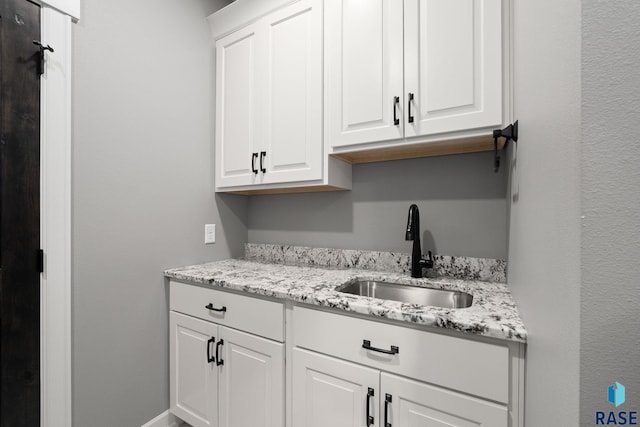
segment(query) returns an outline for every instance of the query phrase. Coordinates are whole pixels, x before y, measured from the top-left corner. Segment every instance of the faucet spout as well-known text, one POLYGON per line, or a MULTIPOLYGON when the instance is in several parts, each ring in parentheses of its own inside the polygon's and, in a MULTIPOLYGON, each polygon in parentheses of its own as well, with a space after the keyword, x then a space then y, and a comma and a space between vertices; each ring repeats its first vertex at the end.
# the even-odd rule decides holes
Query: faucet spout
POLYGON ((422 268, 433 268, 433 260, 431 255, 431 251, 429 251, 429 260, 422 259, 422 254, 420 238, 420 229, 419 210, 417 205, 412 204, 409 209, 405 239, 408 241, 413 240, 411 260, 411 277, 418 278, 422 277, 422 268))
POLYGON ((409 207, 406 235, 405 240, 416 240, 416 237, 419 243, 419 211, 417 205, 413 204, 409 207))

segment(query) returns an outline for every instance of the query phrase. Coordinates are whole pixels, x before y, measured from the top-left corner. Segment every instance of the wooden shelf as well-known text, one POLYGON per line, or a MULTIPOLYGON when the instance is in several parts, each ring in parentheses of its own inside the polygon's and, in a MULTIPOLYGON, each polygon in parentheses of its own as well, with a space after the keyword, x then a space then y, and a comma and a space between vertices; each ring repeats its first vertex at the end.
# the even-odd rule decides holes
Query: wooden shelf
MULTIPOLYGON (((416 144, 410 144, 388 147, 367 149, 353 152, 332 154, 332 156, 353 164, 425 157, 476 152, 491 151, 494 149, 494 143, 491 135, 481 136, 461 139, 433 142, 428 142, 416 144)), ((503 139, 499 143, 500 150, 504 144, 503 139)))
POLYGON ((230 194, 247 195, 254 195, 279 194, 301 193, 314 192, 341 191, 347 191, 348 189, 336 187, 328 185, 318 185, 314 186, 299 187, 283 188, 261 189, 254 190, 238 191, 232 191, 226 192, 230 194))

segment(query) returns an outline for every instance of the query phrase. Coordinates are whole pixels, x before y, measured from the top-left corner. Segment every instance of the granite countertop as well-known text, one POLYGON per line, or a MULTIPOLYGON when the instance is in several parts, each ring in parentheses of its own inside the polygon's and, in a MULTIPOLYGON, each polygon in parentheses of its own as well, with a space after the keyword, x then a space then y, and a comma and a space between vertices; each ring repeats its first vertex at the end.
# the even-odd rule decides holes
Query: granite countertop
POLYGON ((526 331, 518 313, 516 305, 508 288, 504 283, 457 279, 448 277, 415 279, 403 273, 393 272, 382 272, 360 269, 340 269, 301 265, 288 265, 257 261, 231 259, 209 263, 166 270, 163 275, 170 278, 207 285, 335 309, 421 325, 437 327, 516 342, 526 342, 526 331), (359 296, 337 292, 335 287, 356 279, 375 280, 468 292, 473 295, 472 307, 461 309, 451 309, 410 304, 359 296))

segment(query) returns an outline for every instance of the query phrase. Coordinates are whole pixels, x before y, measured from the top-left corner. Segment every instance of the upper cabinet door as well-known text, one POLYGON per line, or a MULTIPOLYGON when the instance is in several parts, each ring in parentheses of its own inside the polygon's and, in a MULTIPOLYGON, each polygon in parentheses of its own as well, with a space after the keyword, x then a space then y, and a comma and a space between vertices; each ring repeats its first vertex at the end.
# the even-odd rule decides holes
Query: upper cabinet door
POLYGON ((261 83, 258 90, 265 103, 260 110, 265 113, 261 116, 259 136, 263 139, 260 159, 261 169, 261 183, 275 183, 321 179, 323 170, 322 97, 323 84, 322 77, 322 0, 302 0, 266 16, 260 23, 260 64, 265 65, 260 71, 261 83))
POLYGON ((404 16, 405 34, 404 47, 406 106, 405 136, 408 137, 502 125, 502 9, 501 0, 405 0, 404 16), (409 100, 409 94, 413 94, 413 101, 409 100))
POLYGON ((216 168, 216 186, 221 187, 253 184, 258 178, 252 170, 252 163, 257 167, 257 162, 252 162, 257 138, 256 126, 258 99, 256 99, 257 73, 257 56, 256 30, 255 26, 249 26, 217 41, 216 48, 216 140, 215 148, 216 168))
POLYGON ((330 0, 325 3, 325 105, 326 137, 332 147, 403 138, 404 99, 403 92, 403 0, 330 0))

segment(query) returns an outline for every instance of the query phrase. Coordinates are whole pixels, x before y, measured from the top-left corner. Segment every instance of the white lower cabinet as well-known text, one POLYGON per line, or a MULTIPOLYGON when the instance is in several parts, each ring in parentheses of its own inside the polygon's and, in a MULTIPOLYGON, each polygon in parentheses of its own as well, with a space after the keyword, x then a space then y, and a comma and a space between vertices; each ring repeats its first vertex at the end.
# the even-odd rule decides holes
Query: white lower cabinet
POLYGON ((335 358, 296 348, 293 351, 293 426, 298 427, 359 427, 367 425, 367 405, 369 405, 369 414, 373 416, 378 406, 375 400, 375 395, 369 397, 370 393, 379 390, 379 371, 335 358))
MULTIPOLYGON (((284 344, 279 342, 194 317, 200 313, 182 313, 175 310, 185 307, 183 294, 192 288, 204 292, 209 290, 172 282, 172 310, 170 314, 170 409, 174 415, 195 427, 246 427, 251 426, 284 427, 284 344)), ((222 310, 211 315, 220 322, 234 323, 233 313, 242 312, 244 299, 249 306, 255 301, 281 308, 280 317, 283 311, 282 304, 233 295, 233 305, 210 305, 215 309, 222 310)), ((193 307, 204 307, 209 302, 218 301, 226 296, 212 289, 210 298, 203 299, 193 307)), ((279 329, 270 332, 277 337, 282 333, 282 322, 279 329)), ((255 329, 264 330, 262 325, 255 329)))
POLYGON ((220 326, 220 339, 224 341, 223 350, 221 354, 223 364, 220 371, 219 382, 219 416, 220 426, 231 427, 257 426, 272 427, 280 427, 284 425, 283 350, 283 344, 231 329, 220 326))
POLYGON ((217 412, 218 404, 218 369, 208 356, 212 351, 213 340, 217 337, 218 325, 197 319, 174 312, 170 312, 170 397, 172 413, 195 427, 218 426, 217 412))
POLYGON ((293 425, 297 427, 321 427, 328 426, 351 427, 371 426, 392 427, 432 427, 436 426, 459 427, 481 426, 508 427, 508 412, 506 406, 497 404, 373 369, 336 358, 297 348, 293 352, 293 425))
POLYGON ((408 427, 421 427, 448 426, 464 427, 479 426, 508 427, 508 412, 506 406, 501 405, 457 393, 416 381, 382 372, 380 384, 380 401, 382 421, 381 426, 408 427))
POLYGON ((288 303, 284 304, 276 301, 171 281, 170 287, 170 410, 174 415, 195 427, 470 427, 517 427, 523 425, 524 361, 524 344, 435 332, 431 329, 415 328, 288 303))
POLYGON ((292 378, 291 385, 292 427, 315 427, 328 426, 353 427, 514 427, 522 425, 522 383, 524 350, 521 344, 494 340, 471 339, 352 316, 298 306, 294 306, 292 320, 292 368, 288 371, 292 378))

